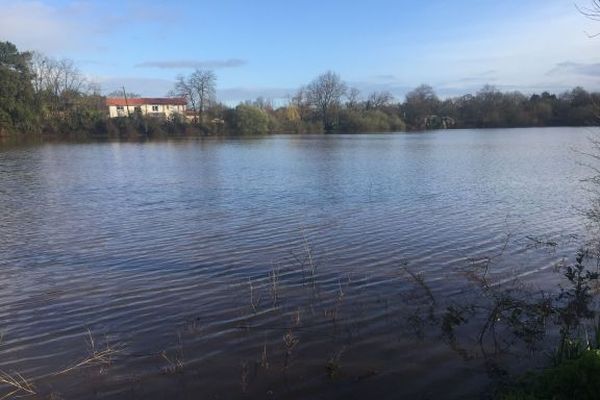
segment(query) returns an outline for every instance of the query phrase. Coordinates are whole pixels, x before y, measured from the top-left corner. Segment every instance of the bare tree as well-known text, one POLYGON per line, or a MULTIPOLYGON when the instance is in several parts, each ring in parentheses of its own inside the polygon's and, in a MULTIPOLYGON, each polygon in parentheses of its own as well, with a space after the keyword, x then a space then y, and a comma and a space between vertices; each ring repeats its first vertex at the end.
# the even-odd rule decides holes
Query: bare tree
POLYGON ((262 96, 258 96, 254 101, 250 101, 248 104, 267 111, 273 111, 274 107, 273 106, 273 100, 262 96))
POLYGON ((177 75, 173 91, 169 94, 173 97, 179 96, 185 98, 194 114, 194 122, 198 122, 198 106, 197 108, 198 100, 197 95, 190 83, 188 78, 182 75, 177 75))
POLYGON ((80 93, 85 86, 87 81, 79 69, 72 60, 64 58, 56 61, 56 68, 57 70, 55 87, 57 88, 57 93, 61 94, 68 93, 80 93))
POLYGON ((575 4, 575 6, 578 10, 581 13, 585 16, 591 19, 596 21, 600 21, 600 0, 590 0, 590 4, 591 5, 582 7, 577 4, 575 4))
POLYGON ((96 81, 90 80, 87 83, 85 92, 89 95, 94 96, 101 96, 102 88, 100 83, 96 81))
MULTIPOLYGON (((582 7, 575 3, 575 6, 579 12, 588 18, 595 21, 600 21, 600 0, 590 0, 590 5, 582 7)), ((590 34, 586 32, 586 33, 590 38, 594 38, 600 36, 600 33, 590 34)))
POLYGON ((39 93, 47 89, 47 81, 49 74, 49 70, 50 66, 48 63, 48 58, 41 53, 37 52, 33 52, 30 61, 30 69, 33 75, 32 82, 33 87, 35 92, 39 93))
POLYGON ((394 96, 388 91, 383 91, 379 92, 373 92, 369 97, 367 101, 367 109, 378 109, 390 105, 394 99, 394 96))
POLYGON ((308 99, 307 91, 306 87, 302 86, 297 91, 290 99, 290 105, 296 109, 298 113, 298 116, 301 121, 305 121, 310 113, 310 105, 308 99))
POLYGON ((205 112, 211 104, 215 101, 216 95, 216 76, 213 71, 209 70, 196 69, 189 78, 189 84, 196 95, 198 101, 197 106, 197 110, 200 120, 203 121, 205 112))
POLYGON ((307 87, 308 98, 310 103, 315 107, 320 115, 324 127, 326 131, 331 131, 334 127, 334 117, 339 107, 342 97, 346 94, 347 88, 346 84, 342 81, 339 75, 331 71, 328 71, 314 79, 307 87))
POLYGON ((361 91, 356 88, 353 87, 348 90, 347 96, 346 107, 351 110, 355 110, 358 108, 360 99, 360 92, 361 91))
POLYGON ((35 52, 32 57, 30 67, 34 75, 33 82, 34 89, 38 94, 43 92, 58 97, 68 94, 78 94, 82 92, 86 86, 87 81, 79 69, 72 60, 66 58, 60 59, 56 59, 48 57, 40 53, 35 52))
POLYGON ((187 101, 195 116, 195 122, 203 121, 204 114, 210 105, 214 103, 216 96, 216 76, 213 71, 197 69, 188 77, 181 75, 177 76, 174 88, 170 94, 177 96, 184 97, 187 101))

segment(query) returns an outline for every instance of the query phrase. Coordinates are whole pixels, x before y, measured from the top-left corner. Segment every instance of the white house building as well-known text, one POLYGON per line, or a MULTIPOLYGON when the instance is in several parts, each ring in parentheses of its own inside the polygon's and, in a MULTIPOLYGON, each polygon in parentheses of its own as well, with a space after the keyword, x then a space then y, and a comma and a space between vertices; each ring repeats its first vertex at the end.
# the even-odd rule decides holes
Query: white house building
POLYGON ((183 98, 106 98, 106 104, 109 110, 109 118, 123 117, 133 115, 138 112, 144 115, 162 117, 167 118, 174 114, 179 114, 184 117, 186 112, 187 101, 183 98))

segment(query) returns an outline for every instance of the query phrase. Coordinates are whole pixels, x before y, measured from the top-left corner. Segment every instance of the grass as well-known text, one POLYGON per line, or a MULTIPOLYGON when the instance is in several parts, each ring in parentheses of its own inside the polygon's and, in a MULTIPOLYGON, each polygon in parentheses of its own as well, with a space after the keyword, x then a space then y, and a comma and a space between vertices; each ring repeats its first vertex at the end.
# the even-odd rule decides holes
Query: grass
POLYGON ((501 400, 541 400, 545 399, 556 400, 568 400, 572 399, 583 400, 594 400, 600 398, 600 350, 586 350, 575 359, 565 360, 557 365, 536 373, 532 372, 527 374, 511 387, 506 389, 497 397, 501 400))
MULTIPOLYGON (((413 271, 405 262, 398 266, 399 283, 404 293, 416 296, 403 299, 416 310, 414 322, 424 334, 445 340, 450 347, 467 360, 481 356, 492 359, 517 340, 525 344, 546 340, 550 328, 564 327, 563 341, 557 351, 554 365, 550 368, 527 375, 507 386, 498 395, 501 400, 564 398, 600 398, 600 389, 592 377, 600 377, 600 353, 596 349, 600 347, 600 327, 595 335, 597 346, 577 346, 576 335, 580 335, 579 324, 597 311, 590 309, 598 275, 587 271, 587 253, 578 253, 575 263, 563 269, 569 284, 558 293, 558 297, 501 285, 496 285, 489 273, 493 260, 500 255, 473 261, 467 275, 466 289, 470 289, 466 297, 438 298, 429 286, 424 273, 413 271), (549 391, 564 397, 545 397, 549 391)), ((286 379, 294 376, 294 362, 313 348, 315 337, 327 344, 325 336, 331 336, 333 346, 345 345, 337 349, 318 347, 323 351, 318 360, 319 372, 338 382, 353 381, 350 368, 341 375, 341 357, 351 366, 347 349, 363 336, 361 324, 368 325, 370 320, 394 323, 387 317, 396 318, 401 323, 411 322, 389 312, 387 299, 372 299, 363 292, 369 285, 369 275, 355 283, 347 272, 347 283, 328 274, 318 274, 316 260, 308 238, 303 234, 301 245, 304 259, 295 258, 299 264, 281 266, 275 262, 264 275, 240 280, 239 308, 247 323, 244 332, 246 343, 259 338, 251 333, 257 330, 268 332, 256 345, 255 364, 241 363, 240 382, 243 393, 250 393, 260 367, 265 376, 272 376, 280 366, 286 379), (302 351, 296 350, 302 340, 302 351), (334 329, 325 328, 332 324, 334 329), (255 367, 250 375, 251 366, 255 367)), ((97 366, 103 373, 123 350, 121 345, 111 345, 106 339, 100 346, 89 329, 86 340, 88 349, 86 356, 53 375, 63 375, 82 368, 97 366)), ((158 369, 165 374, 183 373, 185 369, 193 368, 192 362, 184 363, 182 339, 179 333, 177 347, 151 354, 160 357, 158 369)), ((1 400, 37 394, 34 384, 19 374, 0 371, 0 384, 11 389, 1 400)), ((184 328, 187 333, 197 333, 201 320, 198 316, 184 328)), ((354 381, 363 379, 359 374, 354 381)), ((368 335, 374 331, 366 329, 368 335)))
POLYGON ((34 388, 33 383, 25 378, 18 372, 14 372, 11 374, 4 371, 0 370, 0 384, 4 385, 9 387, 10 392, 1 397, 0 400, 12 398, 19 396, 29 396, 36 395, 36 392, 34 388))
POLYGON ((66 368, 65 369, 55 373, 54 375, 62 375, 83 367, 92 366, 100 366, 102 372, 112 364, 113 358, 121 352, 122 346, 119 345, 115 346, 111 346, 107 340, 105 340, 105 347, 101 349, 97 348, 95 340, 91 331, 88 328, 88 336, 87 340, 88 348, 88 355, 84 358, 71 366, 66 368))
MULTIPOLYGON (((49 375, 55 376, 67 374, 81 368, 89 366, 100 366, 102 372, 111 365, 114 357, 121 352, 123 346, 111 346, 107 339, 104 347, 99 349, 92 333, 88 328, 88 336, 87 340, 88 348, 88 354, 85 358, 62 370, 49 375)), ((9 388, 9 392, 0 397, 0 400, 11 399, 19 397, 33 396, 37 394, 33 381, 24 377, 23 375, 15 371, 11 373, 0 370, 0 386, 5 386, 9 388)))

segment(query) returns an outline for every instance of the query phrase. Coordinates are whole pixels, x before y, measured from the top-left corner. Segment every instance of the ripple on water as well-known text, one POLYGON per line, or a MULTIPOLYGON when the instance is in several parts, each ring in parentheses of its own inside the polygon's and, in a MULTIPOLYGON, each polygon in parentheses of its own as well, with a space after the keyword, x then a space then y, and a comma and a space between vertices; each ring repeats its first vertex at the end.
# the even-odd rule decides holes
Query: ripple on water
POLYGON ((583 234, 582 218, 572 207, 581 207, 581 182, 587 172, 565 148, 587 146, 588 131, 573 129, 532 129, 501 131, 458 131, 418 135, 282 136, 248 140, 175 141, 144 144, 117 143, 0 148, 0 253, 0 318, 5 339, 0 346, 1 369, 18 371, 40 381, 40 390, 57 390, 69 398, 137 396, 143 398, 190 397, 200 393, 229 398, 243 396, 243 389, 258 396, 270 392, 292 398, 403 394, 455 398, 472 395, 486 384, 476 362, 467 365, 443 343, 414 341, 401 324, 428 297, 407 278, 406 268, 424 278, 435 296, 450 297, 460 291, 461 271, 471 263, 501 254, 490 273, 500 280, 515 274, 539 285, 552 281, 551 266, 574 250, 577 241, 562 240, 570 234, 583 234), (85 357, 87 329, 95 333, 98 344, 121 343, 126 348, 105 375, 48 376, 85 357), (554 251, 530 246, 529 237, 543 236, 562 244, 554 251), (333 385, 325 367, 332 358, 341 358, 340 378, 333 385), (175 379, 169 372, 168 360, 184 359, 186 371, 175 379), (526 136, 540 147, 533 153, 525 146, 508 146, 526 136))

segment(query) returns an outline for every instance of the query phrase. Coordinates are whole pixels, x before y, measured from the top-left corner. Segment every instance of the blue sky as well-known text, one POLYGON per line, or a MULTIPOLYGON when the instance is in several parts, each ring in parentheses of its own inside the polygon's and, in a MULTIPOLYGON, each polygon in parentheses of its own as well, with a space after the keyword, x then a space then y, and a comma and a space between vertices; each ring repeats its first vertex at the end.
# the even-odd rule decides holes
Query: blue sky
MULTIPOLYGON (((52 56, 73 58, 90 79, 98 81, 106 93, 125 85, 129 90, 150 96, 162 96, 170 88, 176 75, 189 73, 197 66, 214 69, 218 77, 219 96, 222 101, 233 102, 259 96, 281 99, 325 70, 335 70, 350 85, 359 88, 365 95, 374 90, 389 90, 400 99, 409 90, 422 83, 431 84, 442 97, 475 91, 486 83, 503 90, 540 91, 561 91, 577 85, 600 90, 600 38, 591 38, 586 35, 600 32, 600 23, 585 19, 570 0, 395 0, 346 1, 336 0, 307 0, 300 2, 265 0, 172 1, 130 0, 112 1, 30 0, 16 1, 0 0, 0 40, 10 40, 23 49, 37 50, 52 56)), ((575 0, 583 8, 591 0, 575 0)))

